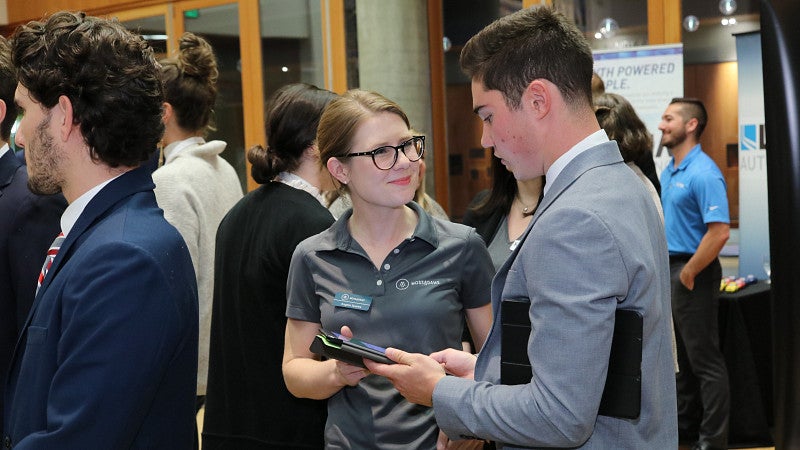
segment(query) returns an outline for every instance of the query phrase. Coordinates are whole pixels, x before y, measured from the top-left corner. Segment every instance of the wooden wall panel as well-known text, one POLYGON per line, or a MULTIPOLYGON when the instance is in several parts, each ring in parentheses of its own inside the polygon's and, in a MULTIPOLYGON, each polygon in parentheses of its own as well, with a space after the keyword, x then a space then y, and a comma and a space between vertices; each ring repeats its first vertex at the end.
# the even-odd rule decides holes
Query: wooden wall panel
POLYGON ((40 19, 44 16, 62 10, 85 11, 90 12, 95 15, 114 10, 133 8, 138 8, 164 2, 163 0, 37 0, 33 1, 29 0, 7 0, 8 21, 10 25, 24 23, 30 20, 36 20, 40 19))
POLYGON ((724 63, 685 65, 684 70, 684 88, 685 96, 698 98, 704 102, 709 116, 709 122, 701 138, 702 149, 716 162, 726 179, 731 219, 731 226, 738 227, 739 214, 738 165, 735 160, 728 162, 727 145, 738 143, 738 67, 736 62, 726 62, 724 63))
POLYGON ((669 0, 648 0, 648 44, 653 45, 658 44, 681 43, 681 6, 680 2, 669 0))
POLYGON ((491 180, 489 175, 492 154, 491 150, 483 149, 480 143, 482 128, 480 121, 477 115, 473 113, 471 90, 470 84, 449 84, 446 90, 448 150, 449 159, 450 207, 449 214, 452 220, 458 221, 462 218, 467 206, 476 193, 491 186, 491 180))
MULTIPOLYGON (((445 77, 443 42, 444 33, 443 22, 442 0, 427 0, 430 74, 431 94, 432 147, 436 151, 431 155, 426 156, 433 160, 434 197, 449 215, 451 211, 448 172, 449 174, 448 164, 446 124, 445 77)), ((431 183, 426 183, 429 187, 431 183)))

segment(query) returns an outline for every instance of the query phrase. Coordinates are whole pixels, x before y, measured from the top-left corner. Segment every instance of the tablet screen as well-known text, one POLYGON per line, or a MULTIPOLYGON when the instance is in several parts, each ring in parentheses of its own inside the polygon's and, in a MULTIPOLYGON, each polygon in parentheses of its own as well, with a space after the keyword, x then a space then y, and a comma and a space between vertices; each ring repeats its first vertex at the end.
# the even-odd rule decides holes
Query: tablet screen
POLYGON ((373 350, 385 354, 386 349, 354 338, 348 338, 338 333, 331 331, 328 332, 338 339, 349 342, 351 344, 359 346, 373 350))

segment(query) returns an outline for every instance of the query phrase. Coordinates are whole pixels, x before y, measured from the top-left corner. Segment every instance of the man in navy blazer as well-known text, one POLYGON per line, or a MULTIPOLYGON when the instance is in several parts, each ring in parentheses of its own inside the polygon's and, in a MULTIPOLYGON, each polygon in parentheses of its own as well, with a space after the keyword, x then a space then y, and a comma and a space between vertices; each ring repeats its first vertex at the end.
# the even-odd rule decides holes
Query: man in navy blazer
POLYGON ((541 203, 511 255, 497 273, 492 283, 493 327, 478 357, 451 348, 428 356, 388 349, 387 356, 401 364, 385 365, 366 362, 372 372, 389 377, 401 393, 412 402, 433 406, 439 428, 453 441, 473 437, 492 440, 504 448, 674 449, 678 446, 675 387, 671 349, 669 268, 664 228, 654 204, 636 175, 624 164, 618 148, 600 128, 593 112, 590 84, 593 60, 586 38, 563 16, 546 7, 522 10, 497 20, 471 39, 461 53, 461 67, 472 79, 473 108, 483 122, 482 145, 491 148, 518 180, 546 176, 547 181, 541 203), (642 405, 635 420, 599 412, 607 376, 617 309, 633 310, 642 316, 640 391, 625 390, 628 398, 640 393, 642 405), (527 339, 505 341, 501 304, 505 300, 529 303, 527 314, 531 327, 527 339), (526 383, 503 385, 500 361, 504 350, 527 356, 532 372, 526 383))
POLYGON ((13 355, 5 391, 4 448, 29 449, 108 449, 137 448, 190 449, 193 443, 198 327, 197 290, 187 246, 157 206, 150 172, 139 165, 153 153, 162 134, 161 109, 163 95, 152 48, 141 38, 118 23, 63 11, 42 22, 31 22, 16 29, 12 41, 12 58, 18 78, 15 100, 23 112, 15 142, 26 149, 30 189, 46 195, 61 191, 69 204, 60 221, 65 238, 40 286, 13 355))

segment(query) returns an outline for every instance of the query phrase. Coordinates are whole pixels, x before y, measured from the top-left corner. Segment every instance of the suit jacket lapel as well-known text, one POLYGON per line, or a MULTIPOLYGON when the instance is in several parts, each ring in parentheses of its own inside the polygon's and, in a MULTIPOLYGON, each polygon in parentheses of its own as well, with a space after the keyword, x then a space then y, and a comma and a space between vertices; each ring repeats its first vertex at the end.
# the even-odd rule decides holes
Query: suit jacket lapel
POLYGON ((68 234, 51 266, 45 279, 35 297, 21 334, 17 341, 15 352, 11 361, 12 366, 19 352, 20 344, 36 310, 49 285, 63 265, 69 258, 75 248, 79 246, 78 242, 81 237, 96 221, 107 214, 119 201, 136 193, 148 190, 153 190, 154 185, 149 171, 141 167, 125 173, 112 181, 101 190, 88 204, 68 234))
MULTIPOLYGON (((508 271, 516 258, 524 242, 535 224, 541 216, 556 200, 560 195, 584 173, 593 168, 605 165, 623 162, 616 142, 610 141, 596 146, 592 147, 581 153, 566 165, 555 181, 551 184, 536 210, 528 226, 520 237, 519 242, 499 270, 493 280, 492 293, 498 288, 497 295, 492 295, 493 301, 496 296, 499 301, 508 271)), ((499 305, 492 304, 496 311, 499 305)))

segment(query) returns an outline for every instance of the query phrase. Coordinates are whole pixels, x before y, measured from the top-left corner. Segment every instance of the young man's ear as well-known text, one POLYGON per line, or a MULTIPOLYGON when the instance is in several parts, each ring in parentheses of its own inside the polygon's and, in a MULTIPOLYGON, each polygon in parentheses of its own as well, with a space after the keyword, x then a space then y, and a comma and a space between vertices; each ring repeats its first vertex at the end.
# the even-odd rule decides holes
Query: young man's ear
POLYGON ((72 131, 76 125, 74 123, 73 108, 71 100, 65 95, 59 96, 57 105, 53 108, 55 112, 54 118, 59 126, 60 134, 61 139, 65 142, 68 140, 72 131))
POLYGON ((552 105, 552 94, 549 90, 555 86, 550 86, 544 79, 536 79, 531 82, 523 93, 522 101, 525 102, 527 107, 531 110, 535 117, 540 118, 546 116, 552 105))

